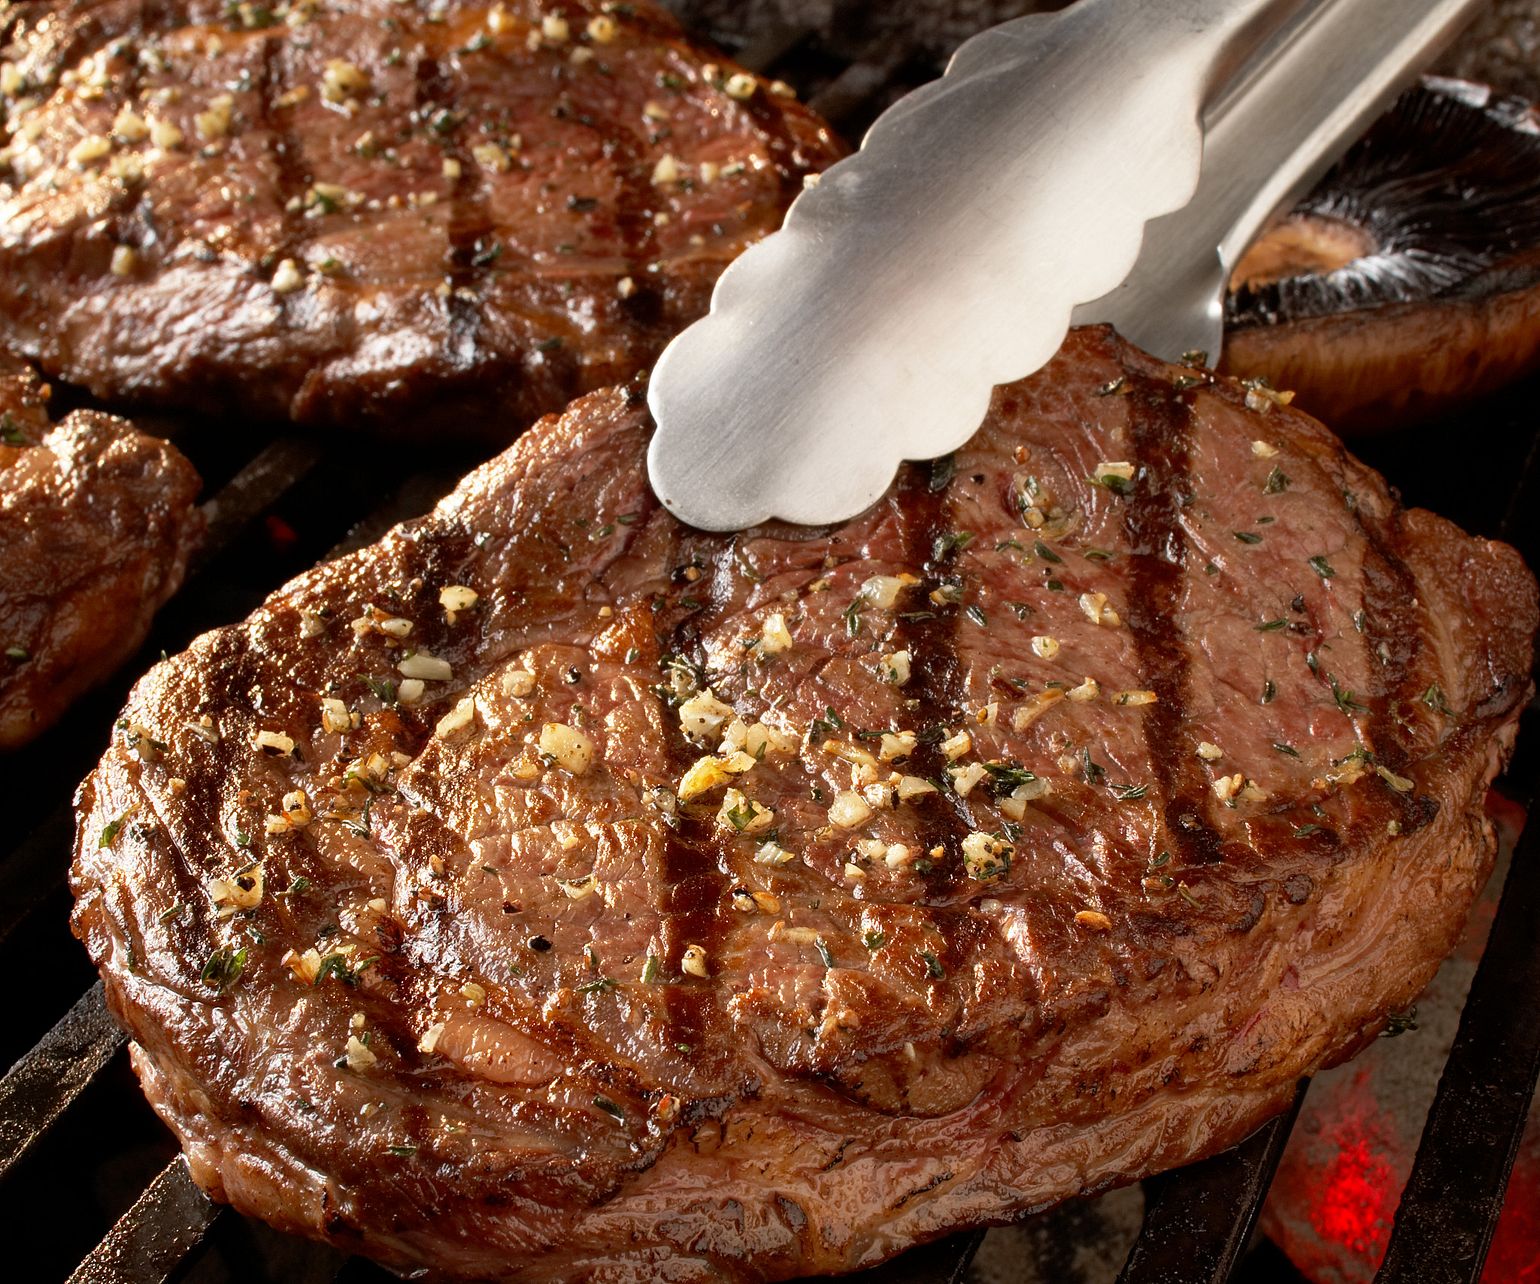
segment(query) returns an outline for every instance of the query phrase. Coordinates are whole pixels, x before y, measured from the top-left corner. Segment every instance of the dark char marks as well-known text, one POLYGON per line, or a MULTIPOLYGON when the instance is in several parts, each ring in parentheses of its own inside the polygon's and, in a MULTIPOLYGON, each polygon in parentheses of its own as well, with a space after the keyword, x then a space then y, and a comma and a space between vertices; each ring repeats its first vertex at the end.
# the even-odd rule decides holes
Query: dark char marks
POLYGON ((1132 581, 1126 618, 1138 649, 1145 686, 1157 692, 1158 700, 1142 709, 1142 730, 1158 780, 1167 835, 1184 865, 1208 865, 1223 859, 1223 842, 1204 816, 1206 784, 1187 749, 1182 729, 1188 722, 1189 654, 1177 623, 1188 548, 1182 530, 1183 509, 1191 502, 1190 457, 1191 397, 1167 382, 1130 370, 1128 404, 1133 448, 1147 474, 1128 498, 1125 517, 1132 581))

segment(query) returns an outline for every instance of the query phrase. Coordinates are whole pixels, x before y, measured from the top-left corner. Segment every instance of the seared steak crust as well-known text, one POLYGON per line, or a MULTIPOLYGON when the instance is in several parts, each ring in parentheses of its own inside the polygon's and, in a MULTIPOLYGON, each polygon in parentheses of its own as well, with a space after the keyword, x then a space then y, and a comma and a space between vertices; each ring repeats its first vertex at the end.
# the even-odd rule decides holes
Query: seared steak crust
POLYGON ((1232 1144, 1290 1098, 1297 1078, 1349 1054, 1422 986, 1450 945, 1493 854, 1482 804, 1529 689, 1536 587, 1515 552, 1407 510, 1320 425, 1253 390, 1160 364, 1100 330, 1076 332, 1047 370, 998 392, 987 426, 951 462, 909 469, 882 503, 842 527, 699 534, 657 510, 644 475, 647 416, 638 390, 604 390, 545 421, 423 519, 290 583, 245 623, 206 635, 141 681, 124 717, 170 747, 154 762, 116 744, 80 791, 75 928, 100 966, 151 1100, 182 1139, 197 1180, 244 1211, 404 1267, 511 1280, 775 1279, 870 1264, 920 1240, 1187 1161, 1232 1144))
POLYGON ((408 432, 429 414, 439 423, 501 441, 573 396, 648 367, 671 335, 705 310, 716 274, 751 241, 775 228, 806 173, 828 165, 838 150, 815 117, 771 86, 689 44, 672 20, 649 4, 346 0, 230 4, 220 0, 75 0, 65 5, 37 2, 6 5, 4 88, 11 108, 0 163, 0 341, 102 397, 172 406, 241 405, 251 412, 347 426, 371 416, 408 432))
POLYGON ((146 436, 121 419, 80 410, 51 425, 47 411, 48 389, 31 369, 0 359, 0 660, 0 749, 17 747, 51 725, 76 697, 106 676, 139 647, 156 610, 180 585, 188 555, 204 527, 194 503, 201 484, 191 465, 168 443, 146 436))

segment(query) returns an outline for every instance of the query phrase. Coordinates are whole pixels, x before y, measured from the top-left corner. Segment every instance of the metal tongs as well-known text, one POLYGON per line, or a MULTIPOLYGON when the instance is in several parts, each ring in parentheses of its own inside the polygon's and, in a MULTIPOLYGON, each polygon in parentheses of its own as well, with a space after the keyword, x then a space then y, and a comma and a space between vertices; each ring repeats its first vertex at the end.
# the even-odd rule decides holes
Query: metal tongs
POLYGON ((1014 19, 962 45, 942 78, 905 97, 875 122, 858 153, 833 167, 792 205, 782 229, 742 255, 719 279, 710 313, 675 339, 654 370, 649 400, 658 425, 648 460, 655 491, 676 517, 707 530, 737 529, 774 517, 812 525, 847 519, 879 498, 904 460, 933 458, 961 446, 981 424, 993 386, 1029 375, 1053 357, 1070 325, 1109 321, 1136 344, 1168 359, 1197 350, 1218 359, 1226 283, 1240 254, 1269 218, 1308 188, 1481 4, 1481 0, 1080 0, 1064 12, 1014 19))

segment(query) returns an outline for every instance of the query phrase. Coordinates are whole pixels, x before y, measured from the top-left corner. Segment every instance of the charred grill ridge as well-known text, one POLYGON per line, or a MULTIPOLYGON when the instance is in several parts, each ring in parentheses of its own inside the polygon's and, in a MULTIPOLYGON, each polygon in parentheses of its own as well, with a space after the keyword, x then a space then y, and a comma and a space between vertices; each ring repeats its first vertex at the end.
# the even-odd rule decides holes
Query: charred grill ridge
MULTIPOLYGON (((1421 696, 1416 687, 1423 644, 1417 621, 1418 586, 1415 577, 1399 553, 1399 514, 1390 515, 1388 535, 1382 536, 1360 519, 1356 524, 1366 540, 1363 641, 1372 666, 1386 667, 1383 695, 1373 702, 1368 718, 1371 748, 1377 760, 1396 774, 1405 771, 1409 761, 1397 712, 1421 696)), ((1404 793, 1388 788, 1380 791, 1390 799, 1386 811, 1394 811, 1404 833, 1413 833, 1430 823, 1438 813, 1438 800, 1414 791, 1404 793)))
MULTIPOLYGON (((478 170, 458 141, 465 121, 456 119, 447 131, 442 148, 443 156, 459 161, 462 168, 451 189, 450 214, 445 226, 444 279, 450 288, 443 304, 449 323, 443 352, 453 371, 461 372, 474 368, 479 358, 480 307, 473 288, 486 273, 486 259, 476 247, 485 233, 487 221, 483 202, 476 191, 478 170)), ((426 53, 415 63, 416 113, 418 127, 430 127, 436 113, 454 113, 455 96, 450 81, 437 57, 426 53)))
POLYGON ((1207 787, 1180 733, 1189 716, 1189 655, 1177 619, 1188 550, 1182 527, 1182 511, 1192 500, 1189 451, 1193 394, 1155 377, 1128 370, 1128 401, 1132 446, 1148 474, 1128 500, 1124 518, 1132 575, 1127 621, 1138 648, 1144 684, 1159 695, 1156 702, 1143 708, 1140 728, 1159 783, 1166 832, 1183 863, 1193 866, 1210 865, 1223 859, 1223 841, 1205 818, 1207 787))
POLYGON ((276 202, 281 217, 282 241, 272 251, 269 272, 281 259, 301 257, 306 241, 304 199, 311 180, 301 141, 289 126, 286 113, 275 105, 275 99, 283 92, 280 86, 284 41, 280 35, 269 32, 260 35, 262 55, 257 95, 260 111, 258 124, 265 133, 277 176, 276 202))
MULTIPOLYGON (((955 563, 958 553, 941 539, 948 529, 946 488, 933 488, 930 467, 908 462, 898 480, 896 509, 903 533, 903 563, 924 568, 922 579, 914 594, 915 610, 899 615, 897 635, 912 657, 913 689, 917 692, 919 728, 928 731, 955 724, 965 713, 957 642, 961 605, 956 602, 935 603, 928 595, 942 585, 942 578, 955 563)), ((961 880, 961 843, 970 826, 961 801, 949 787, 944 760, 934 734, 921 736, 908 768, 915 774, 932 779, 942 791, 937 803, 924 809, 918 829, 927 853, 941 846, 946 854, 932 866, 926 880, 930 895, 944 898, 961 880)))

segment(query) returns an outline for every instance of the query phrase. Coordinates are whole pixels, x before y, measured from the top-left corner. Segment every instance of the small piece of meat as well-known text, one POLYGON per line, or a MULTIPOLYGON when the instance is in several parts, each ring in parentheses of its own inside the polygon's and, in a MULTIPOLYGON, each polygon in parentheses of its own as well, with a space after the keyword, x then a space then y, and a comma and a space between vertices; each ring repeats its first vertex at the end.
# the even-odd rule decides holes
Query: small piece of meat
POLYGON ((1483 801, 1529 693, 1537 588, 1517 555, 1396 500, 1324 427, 1257 391, 1146 357, 1104 330, 1087 330, 1035 377, 998 391, 985 427, 955 458, 907 469, 881 503, 841 527, 701 534, 659 511, 644 474, 650 424, 639 387, 592 394, 472 475, 429 516, 291 582, 246 622, 208 634, 139 683, 116 742, 80 793, 74 926, 101 970, 150 1100, 182 1140, 197 1181, 241 1210, 411 1271, 504 1281, 780 1279, 865 1266, 939 1234, 1191 1161, 1231 1145, 1291 1099, 1297 1079, 1350 1054, 1421 988, 1453 941, 1494 853, 1483 801))
POLYGON ((648 368, 674 333, 705 311, 716 276, 747 245, 775 228, 807 175, 840 154, 819 120, 774 86, 698 49, 652 4, 347 1, 232 4, 221 0, 77 0, 5 6, 4 72, 11 109, 0 159, 0 342, 113 403, 227 409, 346 427, 365 421, 410 437, 432 425, 502 443, 573 396, 648 368))
POLYGON ((110 673, 140 646, 156 610, 180 585, 189 555, 204 527, 194 504, 201 482, 190 464, 168 443, 142 434, 125 421, 97 412, 77 411, 51 425, 47 411, 48 389, 32 370, 0 358, 0 750, 18 747, 51 725, 78 696, 110 673))

